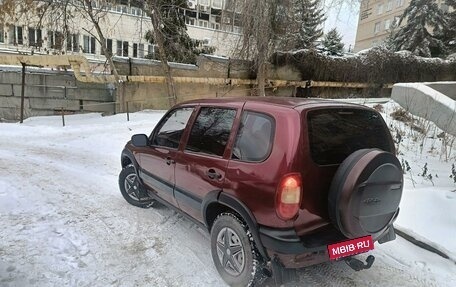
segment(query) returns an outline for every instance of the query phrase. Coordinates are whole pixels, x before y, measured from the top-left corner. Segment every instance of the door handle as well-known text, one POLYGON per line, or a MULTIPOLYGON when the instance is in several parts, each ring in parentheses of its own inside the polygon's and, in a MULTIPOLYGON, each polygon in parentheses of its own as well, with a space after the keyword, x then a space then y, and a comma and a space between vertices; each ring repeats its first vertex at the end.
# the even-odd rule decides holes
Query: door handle
POLYGON ((207 176, 211 179, 221 179, 222 177, 222 175, 218 173, 213 169, 209 169, 206 173, 207 176))
POLYGON ((175 162, 171 157, 167 157, 166 160, 166 164, 168 165, 175 164, 175 162))

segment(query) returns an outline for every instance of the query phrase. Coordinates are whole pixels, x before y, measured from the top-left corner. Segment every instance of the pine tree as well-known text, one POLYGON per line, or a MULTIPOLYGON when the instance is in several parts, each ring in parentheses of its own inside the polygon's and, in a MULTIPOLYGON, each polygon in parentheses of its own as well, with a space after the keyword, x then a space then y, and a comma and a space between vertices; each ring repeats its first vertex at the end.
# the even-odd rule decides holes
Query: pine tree
POLYGON ((326 33, 322 41, 322 45, 324 46, 326 52, 330 55, 342 55, 343 53, 344 44, 342 42, 342 37, 339 33, 336 28, 334 28, 327 33, 326 33))
POLYGON ((396 22, 392 23, 388 31, 388 34, 382 44, 383 47, 390 51, 395 51, 395 44, 394 40, 397 32, 398 26, 396 22))
POLYGON ((443 40, 448 50, 448 52, 452 53, 456 53, 456 0, 446 0, 446 5, 447 5, 453 9, 453 11, 446 14, 447 18, 447 24, 443 32, 443 40))
MULTIPOLYGON (((178 10, 187 8, 187 0, 157 0, 157 7, 160 7, 161 23, 161 27, 160 31, 163 36, 163 45, 167 55, 167 60, 172 62, 187 63, 196 63, 196 56, 201 53, 212 53, 215 51, 209 48, 207 49, 200 48, 201 44, 201 41, 191 39, 187 33, 187 27, 185 21, 185 16, 178 10)), ((148 31, 146 34, 146 39, 153 44, 157 44, 153 31, 148 31)), ((156 54, 148 55, 148 58, 156 59, 160 59, 158 53, 156 54)))
POLYGON ((438 37, 442 30, 446 25, 446 21, 445 16, 442 10, 440 10, 436 1, 422 0, 412 0, 410 4, 405 10, 399 21, 399 25, 405 21, 407 21, 405 25, 400 28, 394 38, 394 43, 396 50, 407 50, 416 55, 427 57, 439 55, 443 54, 445 50, 444 44, 438 37))
POLYGON ((308 48, 308 49, 316 47, 316 41, 323 36, 323 30, 322 23, 326 20, 320 0, 294 0, 293 4, 294 16, 296 23, 297 27, 295 44, 296 49, 308 48))

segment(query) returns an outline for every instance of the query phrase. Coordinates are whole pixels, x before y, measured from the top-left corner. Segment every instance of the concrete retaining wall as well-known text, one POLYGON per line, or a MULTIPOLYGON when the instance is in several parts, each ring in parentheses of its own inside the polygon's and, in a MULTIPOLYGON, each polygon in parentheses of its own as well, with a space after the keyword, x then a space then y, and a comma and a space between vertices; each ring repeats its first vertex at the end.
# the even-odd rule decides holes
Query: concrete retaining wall
POLYGON ((429 120, 433 122, 441 129, 446 132, 456 136, 456 109, 455 92, 456 82, 448 82, 446 83, 414 83, 398 84, 394 85, 392 92, 392 99, 402 106, 406 110, 412 114, 429 120), (447 95, 441 92, 447 93, 447 95))
MULTIPOLYGON (((92 112, 115 113, 115 106, 111 103, 115 98, 115 92, 110 85, 88 84, 77 82, 73 74, 69 72, 61 71, 55 71, 33 68, 26 68, 26 83, 25 90, 24 111, 25 117, 47 115, 52 115, 62 108, 68 113, 77 112, 92 112)), ((15 120, 19 119, 20 111, 20 100, 22 87, 21 83, 22 77, 21 68, 17 67, 8 67, 4 66, 0 68, 0 119, 15 120)))

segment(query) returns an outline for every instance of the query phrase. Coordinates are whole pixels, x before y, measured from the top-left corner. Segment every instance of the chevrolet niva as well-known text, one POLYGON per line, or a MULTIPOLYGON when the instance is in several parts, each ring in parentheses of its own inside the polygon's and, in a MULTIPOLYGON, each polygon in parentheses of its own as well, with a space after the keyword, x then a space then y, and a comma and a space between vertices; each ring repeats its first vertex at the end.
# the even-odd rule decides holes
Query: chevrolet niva
POLYGON ((119 176, 119 184, 122 195, 130 204, 147 208, 157 201, 181 212, 210 232, 212 257, 216 268, 225 282, 233 287, 253 285, 270 275, 279 283, 293 270, 331 260, 344 260, 355 270, 369 269, 375 258, 369 255, 366 264, 352 256, 374 249, 374 242, 382 243, 396 239, 393 224, 398 214, 403 185, 403 172, 395 153, 395 147, 388 129, 380 114, 374 110, 364 106, 318 99, 251 97, 195 100, 178 104, 167 112, 149 136, 142 134, 134 135, 121 154, 122 171, 119 176))

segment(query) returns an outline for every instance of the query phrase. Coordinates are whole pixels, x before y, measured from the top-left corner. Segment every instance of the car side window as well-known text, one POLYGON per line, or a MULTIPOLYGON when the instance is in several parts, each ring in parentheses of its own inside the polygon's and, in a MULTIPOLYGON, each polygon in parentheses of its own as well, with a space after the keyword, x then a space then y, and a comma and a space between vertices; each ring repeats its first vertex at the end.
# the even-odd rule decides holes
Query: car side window
POLYGON ((168 114, 164 121, 163 120, 159 128, 155 134, 152 140, 152 145, 159 146, 167 147, 177 149, 179 145, 180 140, 182 136, 188 121, 194 109, 189 107, 177 109, 168 114))
POLYGON ((270 116, 259 113, 246 111, 243 114, 240 127, 236 137, 236 141, 233 149, 232 158, 243 161, 252 162, 260 162, 264 160, 269 156, 272 146, 274 134, 274 121, 270 116))
POLYGON ((232 109, 203 107, 200 112, 192 128, 185 150, 195 152, 208 154, 210 155, 223 156, 224 151, 228 141, 233 123, 236 115, 236 110, 232 109))

